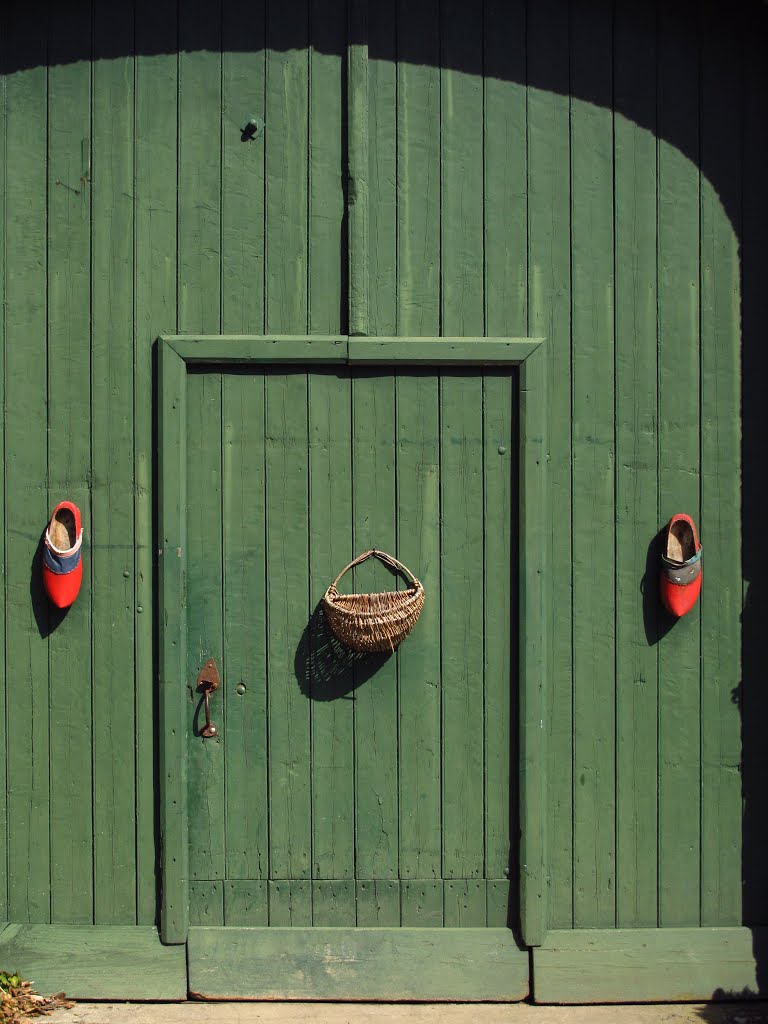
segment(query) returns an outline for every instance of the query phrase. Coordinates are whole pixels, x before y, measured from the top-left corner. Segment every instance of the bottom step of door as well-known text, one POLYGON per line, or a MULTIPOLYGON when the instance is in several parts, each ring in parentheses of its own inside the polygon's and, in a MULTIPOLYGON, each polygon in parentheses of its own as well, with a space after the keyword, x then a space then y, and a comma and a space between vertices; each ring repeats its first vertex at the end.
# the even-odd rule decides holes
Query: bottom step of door
POLYGON ((199 927, 190 929, 188 948, 189 989, 192 997, 212 999, 443 1001, 519 1001, 529 993, 529 957, 527 951, 519 949, 509 929, 473 928, 231 928, 199 927))
POLYGON ((87 1000, 178 1001, 187 998, 187 978, 184 947, 162 945, 156 928, 143 926, 91 925, 11 924, 0 931, 0 968, 19 972, 39 993, 65 992, 68 997, 87 1000))
POLYGON ((766 997, 765 980, 760 977, 764 950, 768 947, 768 930, 733 927, 702 928, 625 929, 550 931, 541 947, 533 950, 533 983, 536 1003, 566 1004, 737 1000, 766 997))

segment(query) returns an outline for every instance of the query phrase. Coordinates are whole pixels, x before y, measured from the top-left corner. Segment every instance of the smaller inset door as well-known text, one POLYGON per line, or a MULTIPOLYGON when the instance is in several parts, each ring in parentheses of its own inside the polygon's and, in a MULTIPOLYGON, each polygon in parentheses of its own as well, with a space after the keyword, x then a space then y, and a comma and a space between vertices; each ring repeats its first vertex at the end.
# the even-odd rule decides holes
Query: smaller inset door
MULTIPOLYGON (((518 999, 528 992, 528 958, 512 934, 519 921, 517 864, 518 534, 518 390, 516 371, 508 367, 298 367, 279 365, 191 366, 184 378, 184 459, 185 681, 179 693, 185 727, 190 988, 207 997, 518 999), (320 603, 327 586, 355 555, 370 548, 388 551, 407 564, 425 585, 425 607, 412 633, 394 653, 361 655, 344 646, 329 629, 320 603)), ((358 592, 403 588, 406 582, 372 559, 344 579, 358 592)))

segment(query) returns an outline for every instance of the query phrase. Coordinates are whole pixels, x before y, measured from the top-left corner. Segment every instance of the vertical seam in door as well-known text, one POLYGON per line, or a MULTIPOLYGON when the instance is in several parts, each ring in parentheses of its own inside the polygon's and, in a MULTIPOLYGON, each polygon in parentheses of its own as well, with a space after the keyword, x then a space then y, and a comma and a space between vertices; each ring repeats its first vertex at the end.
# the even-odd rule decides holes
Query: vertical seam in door
POLYGON ((618 807, 619 781, 618 777, 619 755, 619 713, 618 630, 618 536, 616 511, 618 507, 618 441, 617 418, 618 406, 617 383, 617 314, 616 263, 617 241, 616 202, 615 66, 616 0, 611 4, 611 140, 612 170, 612 286, 613 302, 612 319, 613 343, 613 532, 614 581, 613 585, 614 689, 614 835, 613 845, 614 859, 614 928, 619 926, 619 867, 618 846, 619 812, 618 807))
MULTIPOLYGON (((440 698, 440 824, 441 838, 440 845, 441 881, 445 875, 444 796, 444 709, 443 645, 444 631, 443 608, 443 450, 442 442, 443 414, 443 377, 440 373, 438 381, 439 453, 439 480, 440 566, 440 659, 441 675, 440 698)), ((437 20, 438 84, 438 188, 438 300, 437 307, 439 336, 443 335, 443 210, 442 206, 443 160, 443 109, 442 24, 440 0, 436 1, 437 20)), ((441 897, 441 924, 445 916, 445 887, 443 882, 441 897)))
MULTIPOLYGON (((356 741, 357 727, 356 667, 353 661, 352 671, 353 733, 353 863, 353 872, 356 880, 358 875, 357 861, 358 847, 357 778, 357 745, 356 741)), ((355 417, 355 402, 354 369, 348 365, 350 376, 350 468, 351 490, 352 531, 352 542, 353 556, 356 549, 356 542, 355 457, 355 437, 354 433, 355 417)))
POLYGON ((306 0, 306 21, 307 25, 306 44, 307 84, 307 119, 305 128, 306 134, 306 201, 305 220, 306 242, 305 290, 306 296, 305 321, 305 331, 307 335, 311 334, 311 261, 312 257, 311 234, 311 169, 312 123, 312 19, 311 0, 306 0))
MULTIPOLYGON (((312 250, 312 132, 313 94, 312 90, 313 52, 313 24, 311 0, 307 0, 306 12, 307 28, 306 58, 307 62, 307 113, 306 136, 307 143, 306 176, 307 203, 306 212, 306 331, 308 335, 312 333, 312 288, 311 284, 312 250)), ((315 847, 314 824, 314 804, 312 778, 313 754, 313 714, 311 694, 312 676, 312 641, 310 629, 309 642, 309 685, 310 699, 308 703, 309 746, 309 769, 310 773, 309 796, 309 892, 311 921, 314 926, 314 861, 315 847)), ((307 483, 306 500, 307 519, 306 548, 307 569, 306 582, 306 610, 308 620, 311 613, 311 497, 310 419, 310 373, 308 369, 305 376, 306 468, 307 483)))
MULTIPOLYGON (((397 2, 394 6, 395 57, 394 72, 394 109, 395 127, 394 134, 395 156, 395 215, 394 219, 395 233, 394 281, 395 295, 394 320, 395 335, 398 336, 400 331, 400 282, 399 265, 400 243, 400 208, 399 195, 400 191, 399 172, 400 168, 399 123, 400 85, 400 54, 399 50, 400 6, 397 2)), ((379 116, 379 107, 377 98, 376 103, 376 115, 379 116)))
POLYGON ((439 810, 440 832, 440 878, 444 879, 444 797, 443 744, 444 740, 443 731, 444 698, 443 645, 444 628, 443 605, 443 550, 444 542, 443 519, 443 384, 442 375, 439 371, 436 378, 437 387, 438 425, 438 504, 439 508, 438 517, 439 548, 438 569, 439 633, 440 638, 439 651, 440 680, 439 695, 439 715, 440 755, 438 759, 440 804, 439 810))
MULTIPOLYGON (((655 179, 656 199, 656 268, 656 402, 655 415, 656 437, 656 525, 658 528, 661 512, 661 451, 659 421, 660 407, 660 353, 661 347, 660 324, 659 275, 660 251, 660 150, 658 130, 659 114, 659 61, 660 27, 658 5, 655 9, 655 55, 656 59, 655 80, 656 89, 655 104, 655 147, 656 169, 655 179)), ((660 749, 661 728, 660 714, 661 659, 657 654, 656 663, 656 920, 656 926, 659 926, 661 918, 661 884, 662 880, 661 865, 661 793, 660 780, 661 776, 660 749)))
MULTIPOLYGON (((702 147, 702 49, 701 22, 697 21, 696 28, 698 32, 697 51, 697 157, 696 161, 697 175, 698 205, 698 365, 699 372, 698 417, 699 422, 698 437, 699 448, 698 485, 699 509, 699 529, 704 515, 703 500, 703 383, 702 303, 703 293, 702 280, 703 276, 702 255, 702 178, 701 169, 702 147)), ((698 790, 699 804, 699 879, 698 924, 702 923, 703 871, 703 810, 704 782, 703 759, 704 750, 703 735, 703 687, 704 677, 702 636, 703 632, 703 608, 700 602, 699 629, 699 782, 698 790)))
POLYGON ((439 138, 438 153, 438 266, 439 270, 438 281, 438 335, 443 336, 444 321, 443 254, 443 76, 442 15, 441 0, 437 0, 436 4, 437 24, 438 76, 438 116, 437 121, 439 138))
MULTIPOLYGON (((45 111, 46 123, 46 146, 45 207, 46 229, 45 260, 45 321, 46 343, 46 414, 48 429, 46 448, 46 496, 47 508, 50 509, 50 295, 48 285, 50 270, 50 102, 50 41, 49 36, 46 41, 45 111)), ((51 714, 51 668, 50 643, 47 641, 48 683, 48 756, 49 760, 48 781, 48 919, 50 923, 52 908, 52 875, 51 871, 52 859, 51 828, 51 772, 50 749, 51 714)), ((46 632, 49 637, 52 613, 49 604, 46 610, 46 632)), ((25 900, 28 914, 28 901, 25 900)))
MULTIPOLYGON (((266 847, 265 852, 266 866, 267 922, 271 923, 270 890, 271 868, 271 797, 269 767, 270 763, 269 668, 269 601, 264 599, 264 610, 265 631, 264 636, 264 699, 265 719, 264 723, 265 745, 265 783, 266 805, 264 809, 266 824, 266 847)), ((266 370, 262 378, 263 402, 263 432, 264 442, 262 451, 263 465, 263 501, 265 512, 268 508, 267 449, 267 405, 268 393, 267 384, 268 378, 266 370)), ((264 562, 263 592, 266 598, 268 591, 269 564, 268 537, 268 517, 265 513, 263 526, 264 562)))
MULTIPOLYGON (((514 708, 516 741, 512 749, 516 751, 516 777, 515 818, 512 820, 512 799, 510 793, 510 841, 514 835, 518 836, 514 859, 510 848, 508 862, 510 867, 516 866, 517 876, 514 880, 510 877, 510 887, 515 884, 516 890, 515 904, 517 908, 516 925, 522 927, 521 902, 521 888, 522 882, 520 846, 521 800, 519 781, 521 766, 521 742, 520 735, 521 713, 521 685, 520 656, 522 640, 520 626, 520 566, 521 562, 520 527, 520 481, 521 475, 520 452, 520 397, 522 378, 522 369, 519 365, 514 372, 512 421, 515 431, 513 438, 516 452, 515 473, 511 490, 516 510, 513 514, 512 523, 515 527, 514 540, 514 563, 511 569, 515 574, 511 582, 511 594, 515 595, 515 617, 513 621, 516 639, 514 669, 511 683, 515 688, 514 708)), ((530 266, 531 233, 530 228, 530 147, 528 57, 528 7, 526 1, 523 5, 524 22, 525 106, 525 223, 526 234, 525 253, 525 311, 526 335, 531 335, 530 266)), ((546 846, 543 851, 543 873, 546 882, 546 846)), ((549 672, 550 662, 545 659, 544 666, 545 675, 549 672)), ((546 928, 548 923, 545 916, 542 927, 546 928)), ((546 771, 546 757, 542 770, 546 771)), ((533 953, 531 953, 531 969, 533 964, 533 953)), ((548 352, 541 356, 547 359, 548 352)))
MULTIPOLYGON (((132 462, 134 543, 133 567, 133 620, 134 688, 133 710, 136 735, 141 727, 139 696, 140 688, 138 676, 138 632, 136 617, 138 575, 136 571, 136 553, 138 549, 137 482, 136 380, 137 376, 138 332, 137 299, 137 275, 138 271, 136 222, 137 218, 137 105, 136 5, 134 1, 131 42, 132 48, 131 80, 132 86, 132 127, 133 141, 131 155, 131 207, 132 225, 131 248, 132 270, 132 409, 133 413, 132 434, 133 456, 132 462)), ((134 923, 139 924, 140 859, 139 850, 139 797, 140 779, 139 760, 140 744, 136 742, 134 749, 134 923)), ((154 622, 154 600, 148 610, 154 622)))
MULTIPOLYGON (((269 660, 269 603, 267 599, 269 572, 268 525, 267 425, 268 421, 268 390, 269 367, 265 367, 262 379, 263 395, 263 504, 265 510, 263 532, 264 554, 264 576, 263 581, 265 630, 264 637, 264 686, 265 782, 266 806, 264 810, 266 825, 266 847, 265 851, 266 867, 267 923, 271 925, 271 810, 270 759, 270 708, 269 703, 270 683, 269 660)), ((263 134, 264 139, 263 220, 263 305, 262 312, 263 332, 267 332, 269 295, 267 270, 269 258, 267 243, 268 207, 268 159, 269 135, 266 129, 263 134)), ((264 120, 267 122, 269 98, 269 0, 265 0, 263 29, 264 47, 263 73, 264 77, 264 120)))
MULTIPOLYGON (((480 375, 481 398, 480 449, 481 455, 480 463, 482 499, 482 552, 481 561, 483 578, 480 593, 482 597, 482 829, 482 854, 481 877, 487 880, 488 846, 487 741, 487 710, 486 693, 487 641, 485 613, 485 582, 487 575, 485 560, 486 553, 485 534, 485 508, 486 490, 485 467, 485 400, 486 396, 485 373, 480 375)), ((481 111, 480 138, 481 216, 482 272, 482 335, 486 338, 488 331, 487 304, 487 262, 485 258, 485 155, 487 139, 485 73, 485 2, 480 4, 480 107, 481 111)), ((486 884, 485 909, 485 922, 487 925, 487 888, 486 884)))
POLYGON ((180 238, 180 202, 179 198, 181 146, 181 109, 180 98, 182 83, 181 66, 181 0, 177 0, 176 9, 176 37, 177 41, 176 64, 176 206, 175 241, 176 315, 176 331, 178 335, 180 326, 179 317, 179 260, 180 238))
POLYGON ((571 776, 571 884, 570 889, 571 911, 571 926, 576 927, 576 815, 575 811, 576 801, 575 785, 576 771, 576 744, 574 735, 576 700, 574 640, 575 629, 573 599, 574 578, 573 563, 574 530, 573 513, 574 479, 572 460, 573 456, 573 424, 574 406, 573 357, 573 317, 574 313, 573 290, 573 171, 572 118, 573 112, 572 75, 573 45, 571 8, 569 3, 567 10, 568 70, 568 194, 569 222, 568 226, 569 252, 569 321, 568 325, 569 347, 569 431, 568 435, 569 453, 568 483, 569 503, 569 537, 570 555, 569 578, 570 630, 570 686, 571 708, 570 766, 571 776))
MULTIPOLYGON (((93 545, 93 522, 94 488, 93 459, 94 452, 93 437, 93 401, 94 395, 93 372, 93 348, 94 342, 93 311, 94 278, 93 255, 93 187, 87 190, 89 226, 88 232, 89 272, 89 459, 90 484, 88 491, 89 518, 91 526, 91 541, 93 545)), ((90 729, 91 801, 91 922, 95 925, 96 891, 96 777, 95 754, 95 731, 90 729)), ((90 708, 91 722, 95 723, 94 677, 94 645, 93 586, 94 576, 92 556, 88 559, 89 591, 88 613, 89 643, 90 708)), ((93 65, 94 43, 94 3, 90 3, 90 57, 88 66, 89 80, 89 136, 87 150, 88 167, 92 167, 93 142, 94 70, 93 65)), ((88 177, 93 178, 92 170, 88 177)))
MULTIPOLYGON (((219 511, 221 567, 220 633, 222 670, 221 674, 222 706, 222 729, 217 741, 222 745, 223 830, 222 895, 221 899, 222 919, 226 926, 226 879, 228 872, 228 821, 229 767, 226 753, 228 716, 227 711, 229 682, 227 675, 226 638, 226 577, 225 484, 225 376, 223 371, 220 376, 220 430, 219 447, 220 469, 220 507, 219 511)), ((221 0, 219 12, 219 104, 220 108, 219 129, 219 332, 224 333, 224 153, 225 140, 224 129, 224 2, 221 0)))
MULTIPOLYGON (((308 703, 309 727, 309 771, 310 775, 309 796, 309 859, 310 903, 312 914, 312 923, 314 926, 314 905, 312 880, 315 876, 314 792, 312 767, 314 763, 313 754, 314 739, 313 732, 313 713, 312 686, 314 646, 311 627, 308 631, 308 683, 309 699, 308 703)), ((305 376, 305 390, 307 437, 306 453, 307 485, 307 524, 306 547, 307 569, 306 590, 306 605, 307 621, 311 622, 311 591, 312 587, 311 566, 312 481, 311 466, 311 427, 310 414, 311 376, 308 371, 305 376)))
MULTIPOLYGON (((224 199, 225 195, 224 184, 224 174, 225 166, 224 153, 225 141, 224 124, 225 110, 224 99, 225 95, 224 76, 224 43, 225 37, 224 0, 221 0, 219 15, 219 101, 220 108, 219 131, 219 329, 222 334, 224 330, 224 199)), ((223 383, 222 385, 222 399, 223 397, 223 383)))
MULTIPOLYGON (((395 682, 396 776, 396 799, 397 803, 396 824, 396 854, 397 876, 400 879, 400 822, 401 802, 400 727, 400 663, 399 652, 395 649, 395 682)), ((399 501, 399 465, 398 410, 398 376, 393 367, 393 403, 394 437, 393 441, 394 453, 394 516, 396 557, 400 558, 399 501)), ((395 583, 398 590, 399 584, 395 583)))
POLYGON ((488 845, 487 824, 487 714, 487 639, 486 618, 487 604, 486 599, 487 555, 486 532, 486 415, 487 381, 486 374, 482 373, 480 378, 481 384, 481 442, 480 446, 481 490, 482 548, 481 561, 483 581, 480 593, 482 608, 482 772, 482 813, 483 817, 481 878, 487 878, 488 845))

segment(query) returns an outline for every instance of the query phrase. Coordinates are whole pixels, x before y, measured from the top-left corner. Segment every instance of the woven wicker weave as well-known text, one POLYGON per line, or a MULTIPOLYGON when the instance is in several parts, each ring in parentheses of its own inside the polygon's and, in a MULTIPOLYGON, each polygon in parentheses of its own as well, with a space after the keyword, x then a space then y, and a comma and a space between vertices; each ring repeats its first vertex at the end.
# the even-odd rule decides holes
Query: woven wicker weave
POLYGON ((362 652, 393 651, 409 633, 418 619, 424 603, 425 593, 423 586, 410 570, 393 557, 381 551, 371 549, 357 557, 342 571, 328 588, 323 598, 323 608, 329 624, 337 638, 354 650, 362 652), (374 556, 391 568, 408 575, 410 582, 407 590, 378 593, 340 594, 337 589, 338 582, 351 569, 369 558, 374 556))

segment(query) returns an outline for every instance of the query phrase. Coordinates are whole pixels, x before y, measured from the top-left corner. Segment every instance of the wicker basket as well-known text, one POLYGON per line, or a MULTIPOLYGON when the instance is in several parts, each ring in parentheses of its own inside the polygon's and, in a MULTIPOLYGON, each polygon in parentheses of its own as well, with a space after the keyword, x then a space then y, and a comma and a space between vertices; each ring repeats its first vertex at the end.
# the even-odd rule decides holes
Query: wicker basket
POLYGON ((379 550, 372 549, 356 557, 337 577, 327 590, 322 603, 327 620, 335 636, 352 649, 361 652, 393 651, 409 633, 418 619, 424 603, 425 593, 423 586, 410 570, 393 557, 379 550), (406 590, 380 593, 340 594, 337 589, 338 582, 351 569, 370 557, 376 557, 387 566, 408 576, 411 580, 406 590))

